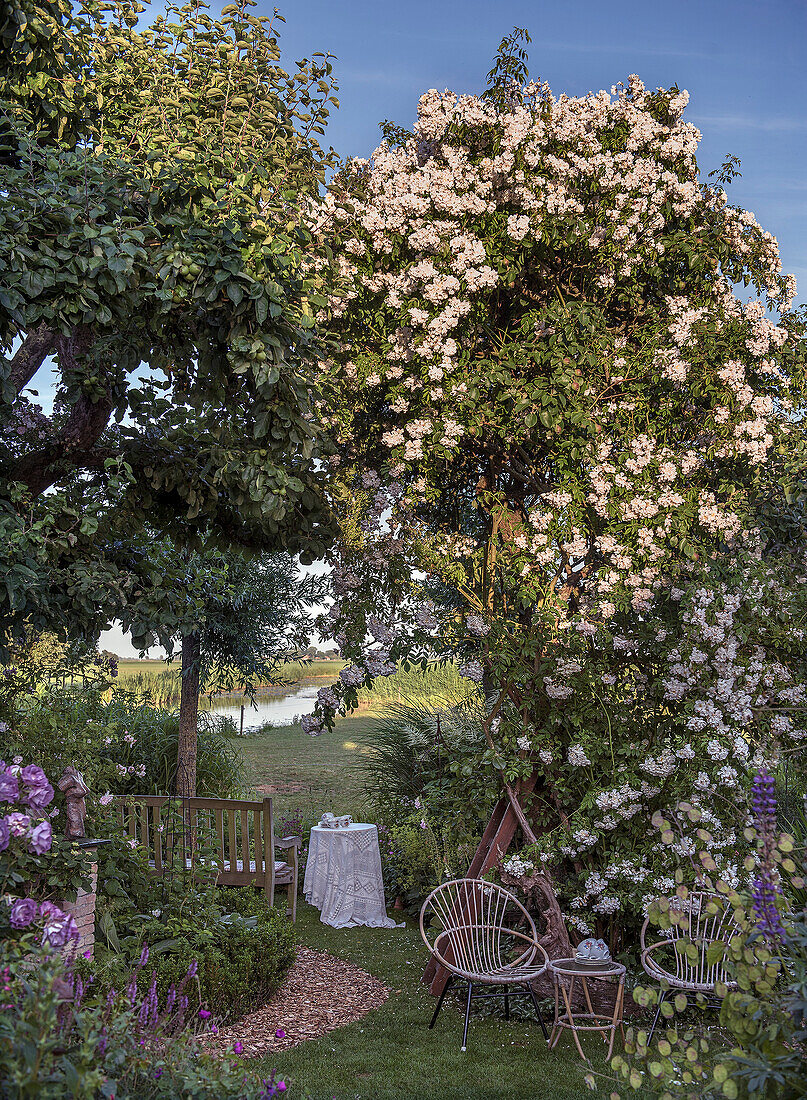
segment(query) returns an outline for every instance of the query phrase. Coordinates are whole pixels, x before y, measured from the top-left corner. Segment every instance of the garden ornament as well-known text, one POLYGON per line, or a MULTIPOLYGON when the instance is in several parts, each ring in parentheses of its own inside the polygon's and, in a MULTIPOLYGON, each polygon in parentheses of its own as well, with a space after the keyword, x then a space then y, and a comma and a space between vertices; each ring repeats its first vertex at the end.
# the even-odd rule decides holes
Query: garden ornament
POLYGON ((603 961, 609 961, 611 957, 609 949, 606 943, 601 939, 596 939, 590 938, 581 942, 576 949, 576 957, 581 960, 592 961, 598 960, 603 961))
POLYGON ((80 772, 72 766, 66 766, 58 783, 58 788, 65 794, 66 802, 66 823, 65 836, 70 839, 79 839, 85 837, 86 800, 89 790, 80 772))

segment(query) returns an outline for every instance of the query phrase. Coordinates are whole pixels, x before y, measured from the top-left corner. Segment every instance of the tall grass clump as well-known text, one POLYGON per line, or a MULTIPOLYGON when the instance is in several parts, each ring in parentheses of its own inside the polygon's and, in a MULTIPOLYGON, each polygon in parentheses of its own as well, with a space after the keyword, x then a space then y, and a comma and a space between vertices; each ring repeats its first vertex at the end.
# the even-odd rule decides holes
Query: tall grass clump
POLYGON ((467 697, 473 690, 473 685, 461 676, 455 662, 430 665, 425 670, 419 667, 407 669, 400 666, 391 677, 379 677, 371 687, 359 689, 359 702, 367 705, 396 703, 427 707, 437 704, 449 705, 467 697))
POLYGON ((451 699, 442 706, 422 699, 385 705, 379 716, 359 739, 361 746, 369 750, 361 766, 368 798, 384 816, 399 815, 402 807, 414 805, 416 799, 427 806, 432 816, 464 823, 465 828, 486 823, 499 793, 490 771, 480 766, 480 759, 486 751, 483 723, 485 710, 481 694, 477 692, 451 699))

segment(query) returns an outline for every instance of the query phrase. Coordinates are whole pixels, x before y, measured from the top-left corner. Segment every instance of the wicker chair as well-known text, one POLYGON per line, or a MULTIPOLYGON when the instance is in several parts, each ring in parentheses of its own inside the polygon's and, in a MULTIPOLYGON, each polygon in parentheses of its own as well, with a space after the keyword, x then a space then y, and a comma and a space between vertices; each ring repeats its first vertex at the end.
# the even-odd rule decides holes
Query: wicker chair
POLYGON ((420 928, 423 939, 436 961, 451 973, 439 997, 429 1027, 434 1027, 445 996, 456 977, 468 982, 462 1045, 462 1051, 466 1050, 472 998, 504 997, 505 1018, 509 1019, 510 985, 525 986, 517 993, 531 996, 545 1039, 548 1035, 531 982, 546 971, 549 961, 546 951, 538 942, 534 922, 525 908, 514 896, 500 886, 476 879, 459 879, 442 884, 426 898, 420 913, 420 928), (500 986, 501 992, 474 994, 474 985, 500 986))
POLYGON ((738 929, 731 910, 722 898, 706 892, 692 892, 685 901, 676 897, 669 899, 670 908, 686 914, 673 924, 663 939, 648 945, 646 941, 646 934, 650 921, 646 920, 641 931, 641 965, 649 976, 662 984, 657 1010, 648 1038, 649 1043, 660 1017, 662 1004, 668 994, 677 990, 705 995, 711 1002, 720 1003, 715 991, 717 984, 722 983, 729 989, 737 989, 737 984, 730 979, 722 961, 708 962, 708 951, 711 944, 729 939, 738 929), (675 946, 679 941, 693 944, 698 950, 697 960, 691 960, 675 946))

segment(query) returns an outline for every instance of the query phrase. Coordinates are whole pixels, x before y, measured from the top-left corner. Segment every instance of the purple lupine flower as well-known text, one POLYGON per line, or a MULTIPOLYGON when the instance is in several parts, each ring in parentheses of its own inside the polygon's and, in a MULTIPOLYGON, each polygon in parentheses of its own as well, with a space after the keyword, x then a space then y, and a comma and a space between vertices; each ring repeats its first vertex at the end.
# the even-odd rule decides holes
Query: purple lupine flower
POLYGON ((41 767, 34 765, 30 765, 22 769, 20 776, 27 790, 22 800, 34 809, 43 809, 53 800, 54 791, 41 767))
POLYGON ((777 807, 774 778, 766 771, 762 770, 754 776, 751 795, 752 808, 757 835, 762 847, 759 869, 752 886, 752 903, 757 927, 768 940, 781 942, 785 933, 780 914, 776 903, 779 895, 774 869, 773 851, 776 843, 776 811, 777 807))
POLYGON ((36 920, 38 913, 38 906, 36 901, 31 898, 24 898, 18 900, 12 905, 10 913, 10 922, 12 926, 17 929, 21 929, 27 927, 36 920))
POLYGON ((38 855, 42 855, 50 851, 52 844, 52 827, 48 821, 43 821, 33 829, 28 839, 28 845, 31 852, 38 855))
POLYGON ((144 945, 142 949, 140 959, 138 964, 138 968, 141 969, 147 965, 149 957, 149 949, 148 945, 144 945))
POLYGON ((187 974, 187 978, 192 978, 196 977, 198 970, 198 960, 192 960, 188 967, 187 974))
POLYGON ((6 817, 0 817, 0 851, 4 850, 8 847, 10 835, 10 830, 6 817))

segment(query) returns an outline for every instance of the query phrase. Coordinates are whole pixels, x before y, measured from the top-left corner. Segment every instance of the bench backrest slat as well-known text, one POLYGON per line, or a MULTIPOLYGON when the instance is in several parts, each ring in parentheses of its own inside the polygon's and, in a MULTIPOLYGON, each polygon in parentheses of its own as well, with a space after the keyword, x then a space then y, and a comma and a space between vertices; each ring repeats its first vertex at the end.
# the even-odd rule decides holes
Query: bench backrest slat
POLYGON ((175 853, 168 850, 173 844, 181 851, 190 868, 195 868, 198 862, 198 839, 201 832, 212 832, 209 842, 214 849, 216 861, 221 869, 217 881, 223 885, 242 885, 252 883, 263 887, 267 897, 274 897, 274 855, 272 799, 254 800, 237 800, 209 798, 172 799, 164 795, 118 796, 119 820, 131 839, 137 841, 148 853, 151 873, 161 877, 174 862, 175 853), (161 831, 163 810, 173 801, 190 828, 190 844, 185 843, 181 828, 177 829, 177 836, 170 836, 168 830, 161 831))

